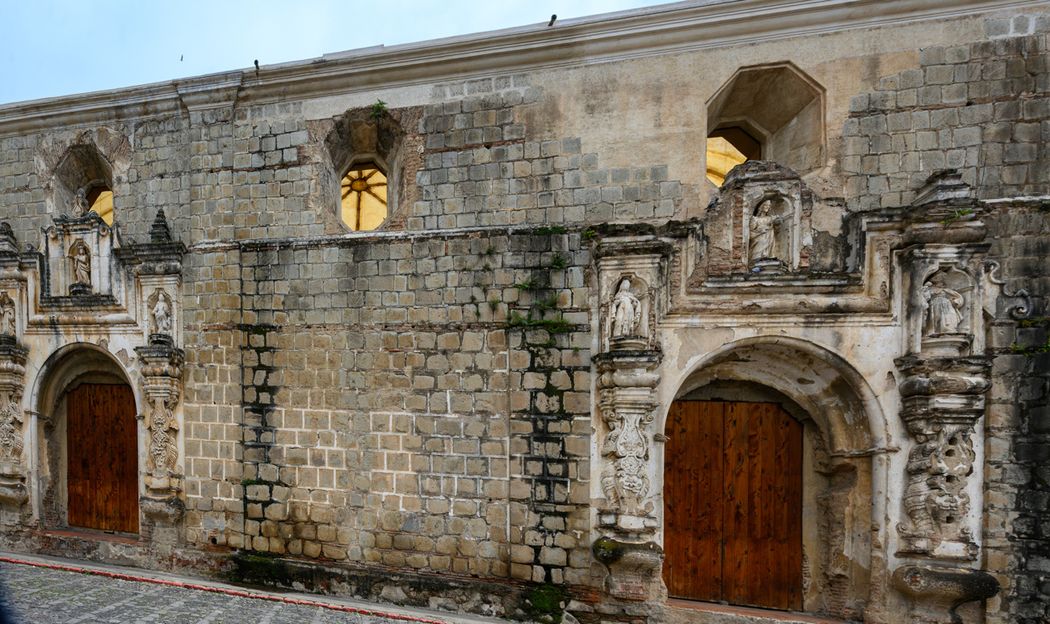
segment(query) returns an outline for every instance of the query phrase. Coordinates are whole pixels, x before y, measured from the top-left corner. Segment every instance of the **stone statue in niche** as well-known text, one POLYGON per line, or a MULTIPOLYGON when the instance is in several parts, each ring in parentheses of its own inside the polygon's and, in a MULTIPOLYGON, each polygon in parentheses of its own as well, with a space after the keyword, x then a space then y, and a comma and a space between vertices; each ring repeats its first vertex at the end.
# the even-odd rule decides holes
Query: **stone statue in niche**
POLYGON ((16 334, 16 314, 14 302, 6 291, 0 294, 0 336, 7 336, 14 337, 16 334))
POLYGON ((81 187, 76 192, 71 204, 71 212, 76 219, 86 215, 90 208, 87 201, 87 192, 85 188, 81 187))
POLYGON ((928 336, 958 333, 962 318, 962 310, 964 303, 964 298, 959 292, 950 288, 945 284, 942 276, 938 274, 925 283, 922 288, 922 294, 925 312, 924 335, 928 336))
POLYGON ((151 309, 150 326, 150 333, 168 335, 172 334, 172 311, 170 302, 166 293, 158 290, 156 295, 156 299, 151 309))
POLYGON ((749 266, 753 271, 766 272, 779 272, 789 263, 791 251, 790 246, 789 217, 784 213, 785 199, 776 197, 766 197, 756 207, 749 221, 749 235, 748 250, 749 266))
POLYGON ((617 292, 614 296, 610 306, 609 319, 611 330, 611 337, 616 338, 626 336, 638 335, 638 329, 641 322, 641 302, 631 291, 631 284, 630 279, 625 277, 620 281, 617 292))
POLYGON ((72 283, 84 285, 90 288, 91 284, 91 262, 90 253, 86 244, 82 241, 77 241, 70 247, 69 256, 71 264, 72 283))

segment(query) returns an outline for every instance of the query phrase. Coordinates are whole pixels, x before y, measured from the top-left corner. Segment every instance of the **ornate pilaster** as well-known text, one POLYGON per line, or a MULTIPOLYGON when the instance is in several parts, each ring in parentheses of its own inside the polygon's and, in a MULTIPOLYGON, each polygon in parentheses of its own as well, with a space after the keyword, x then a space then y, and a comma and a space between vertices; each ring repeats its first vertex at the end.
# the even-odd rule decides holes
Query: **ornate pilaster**
POLYGON ((144 331, 148 345, 135 349, 141 363, 143 391, 149 409, 143 416, 148 430, 146 492, 141 502, 143 512, 152 519, 173 522, 180 517, 183 509, 178 493, 182 488, 182 476, 180 472, 178 438, 181 425, 176 414, 182 388, 182 370, 185 353, 180 349, 178 301, 184 246, 173 239, 163 211, 158 210, 151 231, 150 242, 128 246, 121 250, 121 258, 135 269, 135 275, 144 298, 144 331))
POLYGON ((24 440, 22 398, 24 387, 25 366, 28 350, 17 344, 13 335, 0 334, 0 505, 18 510, 28 498, 25 482, 26 477, 23 461, 24 440))
POLYGON ((174 413, 180 397, 182 382, 181 378, 184 352, 170 344, 170 336, 168 340, 155 340, 149 346, 135 348, 141 363, 141 371, 143 379, 142 389, 148 405, 148 412, 144 415, 148 431, 147 460, 148 473, 146 477, 147 494, 144 502, 144 511, 163 508, 159 503, 175 503, 178 492, 181 488, 181 477, 179 473, 178 432, 180 427, 174 413))
POLYGON ((658 526, 653 489, 653 447, 655 432, 652 427, 658 405, 656 390, 659 381, 658 366, 663 356, 655 336, 655 322, 665 305, 659 295, 664 278, 671 245, 655 237, 622 237, 603 240, 596 250, 598 266, 602 351, 593 357, 597 372, 598 413, 600 437, 597 460, 600 466, 599 478, 602 498, 597 504, 600 539, 594 543, 595 556, 610 570, 606 589, 615 597, 631 600, 646 600, 653 597, 659 586, 659 572, 664 554, 654 540, 658 526))
POLYGON ((986 230, 981 218, 984 210, 956 172, 945 171, 932 175, 911 208, 899 253, 904 298, 905 356, 896 359, 902 403, 901 418, 910 437, 910 448, 904 470, 897 554, 906 562, 893 573, 894 586, 912 600, 913 616, 933 620, 955 621, 954 608, 965 602, 987 599, 999 590, 993 578, 979 571, 981 509, 973 501, 983 488, 983 468, 975 464, 981 435, 977 425, 985 411, 985 395, 991 385, 991 357, 985 346, 986 324, 1001 282, 988 272, 986 230))

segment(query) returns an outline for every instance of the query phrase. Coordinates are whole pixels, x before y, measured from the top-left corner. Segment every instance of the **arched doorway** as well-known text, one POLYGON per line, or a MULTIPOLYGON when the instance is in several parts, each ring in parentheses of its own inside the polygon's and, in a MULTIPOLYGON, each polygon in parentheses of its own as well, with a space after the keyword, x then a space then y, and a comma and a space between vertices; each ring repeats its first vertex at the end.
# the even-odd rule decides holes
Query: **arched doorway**
POLYGON ((868 382, 838 355, 807 341, 784 337, 757 337, 735 341, 692 361, 679 383, 661 430, 667 434, 655 457, 662 469, 662 543, 665 554, 663 577, 669 596, 823 614, 845 619, 859 619, 872 598, 870 580, 881 554, 873 540, 873 493, 885 483, 885 463, 878 459, 885 450, 886 422, 868 382))
POLYGON ((671 597, 792 610, 802 609, 802 474, 803 426, 776 402, 679 399, 672 407, 666 425, 664 520, 664 579, 671 597))
POLYGON ((88 529, 116 533, 139 533, 139 502, 138 425, 134 393, 121 366, 107 353, 92 345, 77 345, 55 354, 46 364, 38 400, 43 425, 40 454, 40 496, 45 525, 54 528, 88 529))

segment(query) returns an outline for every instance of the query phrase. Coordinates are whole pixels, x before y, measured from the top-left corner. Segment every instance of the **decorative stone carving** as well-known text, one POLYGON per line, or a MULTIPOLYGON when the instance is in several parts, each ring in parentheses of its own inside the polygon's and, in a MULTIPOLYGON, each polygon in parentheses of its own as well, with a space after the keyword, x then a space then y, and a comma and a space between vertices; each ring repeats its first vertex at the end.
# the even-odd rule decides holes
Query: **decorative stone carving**
POLYGON ((922 294, 925 304, 925 337, 958 333, 959 326, 963 318, 961 312, 964 302, 962 295, 958 292, 944 285, 943 279, 938 279, 943 274, 937 273, 923 285, 922 294))
POLYGON ((26 502, 28 498, 25 482, 25 473, 23 464, 24 437, 22 400, 26 360, 28 350, 18 345, 12 335, 1 335, 0 340, 0 505, 17 508, 26 502))
POLYGON ((71 213, 74 218, 81 218, 87 215, 90 208, 86 198, 86 189, 81 186, 76 192, 71 202, 71 213))
POLYGON ((17 333, 17 324, 15 304, 9 294, 6 292, 0 292, 0 336, 6 336, 15 337, 17 333))
POLYGON ((764 196, 752 212, 749 221, 748 266, 752 273, 777 274, 784 271, 791 263, 791 246, 794 239, 792 217, 795 211, 791 205, 790 200, 779 194, 764 196))
MULTIPOLYGON (((903 593, 924 603, 938 610, 947 609, 952 622, 961 624, 962 620, 956 612, 959 607, 968 602, 987 600, 999 593, 1000 585, 996 578, 984 571, 967 569, 940 569, 923 566, 907 565, 896 569, 891 578, 892 584, 903 593)), ((934 618, 939 614, 933 612, 934 618)))
POLYGON ((973 559, 978 552, 968 522, 971 509, 967 486, 974 469, 975 455, 973 445, 974 428, 984 411, 984 394, 989 387, 990 362, 983 358, 952 358, 922 359, 913 357, 899 359, 897 365, 906 376, 900 387, 904 406, 902 417, 914 443, 908 457, 903 507, 906 518, 897 528, 902 540, 901 553, 920 554, 949 559, 973 559))
POLYGON ((600 518, 602 524, 634 539, 655 530, 656 522, 650 488, 652 432, 651 427, 657 405, 655 389, 659 380, 656 370, 662 355, 651 337, 654 333, 650 325, 659 309, 650 285, 662 279, 668 245, 657 238, 631 238, 603 240, 597 251, 604 328, 602 333, 606 351, 593 356, 598 372, 598 414, 601 423, 599 483, 605 500, 600 518))
POLYGON ((610 306, 608 323, 611 328, 611 338, 617 338, 638 335, 638 329, 642 320, 642 311, 641 302, 631 291, 631 282, 629 277, 624 277, 620 282, 617 292, 614 296, 610 306))
POLYGON ((173 327, 173 310, 170 296, 164 290, 157 288, 146 303, 149 310, 149 329, 151 342, 164 341, 170 341, 173 327))
POLYGON ((91 273, 91 254, 84 241, 77 239, 70 247, 68 255, 70 262, 70 274, 72 278, 70 289, 71 294, 79 290, 91 291, 92 282, 91 273))
POLYGON ((183 351, 168 344, 153 344, 135 349, 140 360, 143 383, 143 393, 150 408, 146 418, 149 435, 147 459, 148 475, 146 481, 148 499, 165 500, 174 498, 182 486, 178 468, 178 445, 177 438, 180 427, 174 412, 180 399, 182 367, 184 356, 183 351))
POLYGON ((649 464, 652 433, 649 427, 653 421, 656 405, 654 389, 659 379, 654 370, 660 360, 659 354, 645 351, 614 352, 596 356, 599 370, 599 408, 608 432, 601 447, 604 464, 601 476, 601 486, 610 507, 616 517, 615 523, 622 529, 634 532, 652 524, 646 520, 652 517, 653 505, 649 499, 649 464))

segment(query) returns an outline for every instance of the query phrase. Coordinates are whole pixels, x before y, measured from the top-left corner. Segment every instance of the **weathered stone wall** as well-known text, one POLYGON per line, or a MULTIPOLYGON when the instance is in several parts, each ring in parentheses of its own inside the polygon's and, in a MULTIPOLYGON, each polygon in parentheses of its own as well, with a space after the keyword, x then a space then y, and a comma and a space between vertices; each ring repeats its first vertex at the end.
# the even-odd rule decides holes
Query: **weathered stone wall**
MULTIPOLYGON (((521 587, 570 585, 584 620, 642 618, 649 608, 631 602, 595 607, 609 571, 592 556, 602 492, 595 479, 600 430, 592 356, 601 343, 594 248, 601 237, 654 232, 681 245, 696 221, 661 229, 647 226, 702 216, 717 191, 703 176, 704 104, 740 66, 788 61, 823 85, 824 129, 805 129, 825 142, 826 161, 802 179, 817 200, 806 212, 805 262, 843 283, 804 291, 790 311, 757 286, 727 308, 690 315, 675 307, 691 283, 686 268, 712 259, 694 246, 669 252, 667 307, 677 315, 665 336, 661 402, 671 403, 693 364, 730 342, 790 336, 840 353, 882 400, 890 423, 873 432, 857 410, 858 444, 845 448, 864 470, 849 510, 859 518, 854 561, 834 561, 850 594, 823 596, 825 604, 855 600, 838 614, 871 608, 872 621, 893 620, 887 566, 897 562, 886 541, 900 500, 880 501, 885 518, 867 508, 872 483, 892 472, 886 497, 899 495, 904 460, 892 437, 903 436, 892 377, 901 323, 889 307, 894 284, 862 285, 856 281, 869 256, 845 212, 905 209, 933 170, 956 167, 982 200, 1050 193, 1050 56, 1043 18, 992 15, 688 50, 536 70, 532 68, 324 97, 291 94, 278 102, 257 102, 247 86, 243 98, 184 111, 27 131, 0 137, 0 220, 10 222, 23 248, 65 211, 48 176, 72 144, 90 143, 120 166, 113 181, 119 230, 128 242, 145 240, 158 209, 166 212, 175 238, 186 244, 179 309, 185 360, 181 439, 185 506, 180 559, 141 555, 142 565, 171 565, 205 551, 224 563, 235 550, 338 568, 336 589, 394 601, 522 617, 521 587), (396 207, 382 232, 346 234, 329 191, 337 175, 329 143, 345 114, 391 123, 402 133, 395 161, 396 207), (856 300, 838 309, 826 301, 835 288, 856 300), (914 36, 925 32, 940 45, 917 51, 914 36), (467 598, 453 594, 472 582, 482 588, 467 598), (713 332, 702 326, 718 314, 724 324, 713 332), (609 222, 632 223, 624 232, 599 226, 609 222), (371 107, 379 98, 391 103, 371 117, 371 107)), ((990 239, 1009 293, 1023 287, 1036 296, 1033 318, 1015 327, 1004 306, 996 311, 990 341, 997 355, 986 427, 983 568, 997 575, 1005 590, 988 604, 989 621, 1040 622, 1050 597, 1050 561, 1047 315, 1047 212, 1037 200, 991 203, 990 239)), ((37 351, 65 341, 107 342, 106 333, 72 331, 35 338, 37 351)), ((738 254, 743 252, 742 224, 727 219, 738 254)))
POLYGON ((1031 317, 1015 325, 1009 322, 998 330, 994 373, 999 381, 993 386, 988 419, 988 468, 989 482, 987 507, 988 568, 1000 570, 1007 581, 993 621, 1028 623, 1044 622, 1050 617, 1050 586, 1047 581, 1050 570, 1050 458, 1050 325, 1047 295, 1050 291, 1050 216, 1045 201, 1024 204, 1003 204, 990 222, 995 235, 992 253, 1003 265, 1009 291, 1024 288, 1034 295, 1031 317))
POLYGON ((964 181, 976 188, 981 199, 1044 194, 1050 189, 1046 120, 1050 118, 1050 73, 1047 34, 1037 34, 948 47, 924 48, 919 67, 880 79, 879 90, 853 98, 850 116, 843 131, 844 153, 841 167, 846 178, 846 194, 852 207, 863 209, 908 205, 927 176, 935 170, 950 168, 962 171, 964 181))

